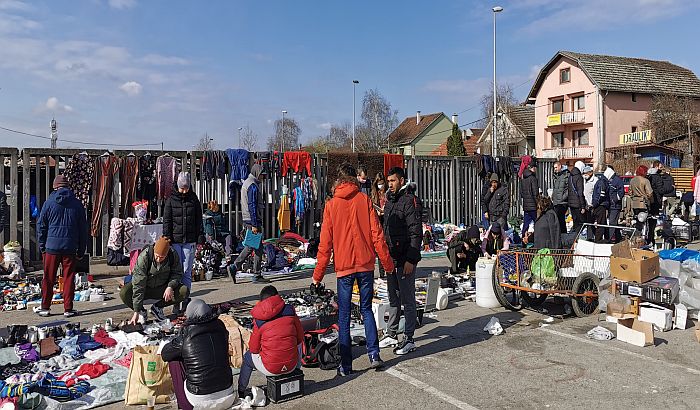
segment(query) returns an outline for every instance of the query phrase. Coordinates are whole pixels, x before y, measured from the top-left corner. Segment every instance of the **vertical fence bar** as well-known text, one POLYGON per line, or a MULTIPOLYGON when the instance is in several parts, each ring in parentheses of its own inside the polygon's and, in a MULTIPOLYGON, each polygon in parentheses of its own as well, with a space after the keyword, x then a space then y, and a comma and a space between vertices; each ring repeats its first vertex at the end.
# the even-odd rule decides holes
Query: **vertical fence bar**
POLYGON ((22 246, 25 250, 23 254, 24 263, 28 263, 30 259, 30 234, 31 222, 30 205, 30 188, 31 168, 29 152, 27 150, 23 150, 22 154, 23 160, 22 164, 23 190, 22 194, 23 198, 22 233, 22 246))

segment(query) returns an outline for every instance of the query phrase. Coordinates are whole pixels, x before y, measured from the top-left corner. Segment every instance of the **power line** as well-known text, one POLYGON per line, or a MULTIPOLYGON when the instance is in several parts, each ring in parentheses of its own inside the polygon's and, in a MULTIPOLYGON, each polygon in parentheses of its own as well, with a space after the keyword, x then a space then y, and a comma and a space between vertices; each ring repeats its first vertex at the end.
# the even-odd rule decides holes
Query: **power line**
MULTIPOLYGON (((158 146, 162 144, 161 142, 157 143, 126 144, 103 143, 91 142, 79 141, 63 139, 59 141, 62 142, 98 146, 130 147, 151 146, 158 146)), ((48 140, 52 139, 49 137, 43 136, 22 131, 12 129, 0 126, 0 130, 4 130, 10 132, 23 135, 48 140)))
MULTIPOLYGON (((457 112, 457 114, 461 114, 472 110, 482 105, 483 104, 479 103, 464 110, 457 112)), ((532 80, 528 79, 522 83, 512 88, 511 90, 515 90, 528 83, 532 80)))

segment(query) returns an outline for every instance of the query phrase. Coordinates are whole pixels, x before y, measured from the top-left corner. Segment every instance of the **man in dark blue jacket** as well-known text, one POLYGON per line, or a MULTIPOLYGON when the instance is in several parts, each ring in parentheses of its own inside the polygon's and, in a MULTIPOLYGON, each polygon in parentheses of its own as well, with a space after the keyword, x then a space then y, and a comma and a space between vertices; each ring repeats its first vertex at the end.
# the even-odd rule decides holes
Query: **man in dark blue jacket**
MULTIPOLYGON (((608 165, 604 173, 604 177, 608 180, 608 196, 610 205, 608 219, 608 224, 612 226, 618 226, 620 213, 622 209, 623 198, 625 194, 624 189, 624 184, 621 178, 616 173, 612 166, 608 165)), ((620 242, 620 229, 610 228, 608 234, 608 239, 613 243, 620 242)))
POLYGON ((610 206, 610 203, 608 195, 608 190, 609 182, 603 173, 596 176, 598 179, 594 187, 592 199, 592 204, 594 221, 597 226, 595 228, 595 242, 600 243, 603 239, 605 228, 601 225, 606 225, 607 221, 608 210, 610 206))
POLYGON ((38 245, 43 257, 44 271, 42 282, 42 297, 41 308, 37 313, 41 316, 49 316, 58 265, 62 265, 64 287, 63 291, 64 309, 64 316, 71 317, 78 313, 72 308, 75 290, 75 271, 77 260, 82 259, 86 251, 87 239, 87 226, 85 209, 82 204, 68 187, 68 182, 63 175, 59 175, 54 179, 53 186, 54 190, 49 196, 42 208, 37 225, 38 245))
MULTIPOLYGON (((263 176, 262 169, 259 164, 254 164, 251 168, 249 176, 244 182, 241 189, 241 207, 242 219, 245 226, 245 232, 244 236, 251 232, 254 234, 262 234, 262 223, 264 208, 264 203, 263 194, 259 185, 263 176)), ((251 253, 254 253, 254 259, 253 268, 255 276, 252 280, 255 283, 268 283, 269 281, 263 278, 261 270, 261 264, 263 251, 262 242, 257 248, 246 246, 234 262, 235 267, 237 272, 241 271, 243 263, 247 260, 251 253)), ((235 283, 235 274, 233 274, 233 279, 235 283)))

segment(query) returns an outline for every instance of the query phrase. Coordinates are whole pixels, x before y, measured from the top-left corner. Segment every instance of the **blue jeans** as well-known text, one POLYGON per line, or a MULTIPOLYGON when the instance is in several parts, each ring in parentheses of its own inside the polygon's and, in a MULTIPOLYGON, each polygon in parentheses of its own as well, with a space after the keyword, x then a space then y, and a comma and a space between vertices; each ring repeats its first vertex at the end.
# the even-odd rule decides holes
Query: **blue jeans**
POLYGON ((181 244, 177 243, 172 245, 172 249, 179 255, 180 260, 183 265, 183 271, 182 284, 191 290, 192 278, 192 273, 195 254, 195 243, 189 243, 181 244))
POLYGON ((530 224, 535 222, 537 218, 537 212, 536 210, 534 211, 525 211, 524 213, 524 217, 523 228, 521 234, 521 238, 525 238, 525 234, 528 230, 530 224))
POLYGON ((347 372, 352 370, 352 355, 350 331, 351 302, 353 285, 357 279, 360 292, 360 309, 365 328, 366 346, 368 355, 371 361, 379 357, 379 348, 377 328, 372 309, 373 290, 374 278, 374 272, 358 272, 342 277, 337 278, 337 287, 339 311, 339 343, 341 359, 341 367, 343 371, 347 372))

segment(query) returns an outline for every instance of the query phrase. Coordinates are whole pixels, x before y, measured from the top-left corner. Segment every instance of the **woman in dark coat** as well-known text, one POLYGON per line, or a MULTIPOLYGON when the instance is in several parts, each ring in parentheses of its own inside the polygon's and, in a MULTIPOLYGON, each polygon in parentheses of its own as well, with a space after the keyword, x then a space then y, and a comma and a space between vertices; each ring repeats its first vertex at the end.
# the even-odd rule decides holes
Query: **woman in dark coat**
POLYGON ((552 249, 561 249, 561 236, 558 217, 553 207, 551 199, 547 197, 539 197, 537 203, 537 219, 534 228, 534 247, 537 249, 547 248, 552 249))
POLYGON ((464 272, 468 269, 474 273, 476 270, 476 263, 479 257, 483 256, 481 245, 480 232, 478 226, 474 225, 465 230, 458 233, 451 239, 448 245, 447 255, 451 264, 450 273, 455 274, 464 272))

